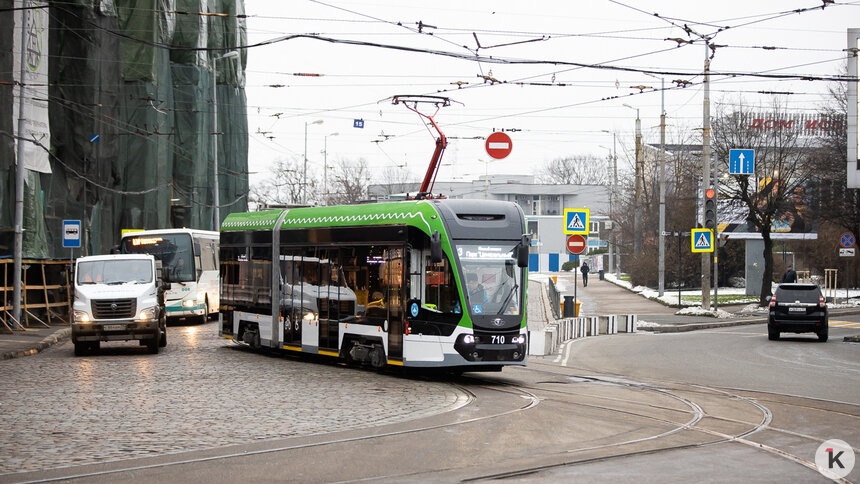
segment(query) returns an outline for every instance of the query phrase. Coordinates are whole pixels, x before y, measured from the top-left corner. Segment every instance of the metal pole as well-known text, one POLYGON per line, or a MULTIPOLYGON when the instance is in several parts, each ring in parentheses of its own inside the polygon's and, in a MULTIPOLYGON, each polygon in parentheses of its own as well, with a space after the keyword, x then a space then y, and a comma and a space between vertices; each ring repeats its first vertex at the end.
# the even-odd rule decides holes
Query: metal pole
MULTIPOLYGON (((711 155, 710 142, 710 101, 709 97, 710 87, 709 74, 710 62, 709 53, 710 49, 709 42, 705 41, 704 88, 703 113, 703 169, 702 192, 708 189, 711 183, 710 176, 710 159, 711 155)), ((706 310, 710 310, 710 281, 711 263, 709 253, 703 252, 701 257, 702 283, 701 293, 702 301, 702 309, 706 310)), ((705 220, 704 216, 705 204, 702 202, 702 221, 705 220)), ((699 199, 704 199, 700 195, 699 199)))
POLYGON ((215 58, 213 62, 212 76, 213 96, 213 173, 213 230, 219 230, 220 224, 220 193, 218 173, 218 118, 217 107, 218 103, 217 96, 217 62, 220 58, 215 58))
POLYGON ((306 195, 307 163, 307 127, 309 123, 305 122, 304 127, 304 164, 303 173, 302 192, 301 203, 306 205, 306 195))
POLYGON ((681 232, 677 232, 678 246, 678 272, 677 276, 678 298, 678 306, 680 310, 682 308, 681 304, 682 300, 681 291, 681 272, 682 268, 681 259, 682 255, 681 250, 681 238, 682 240, 681 232))
POLYGON ((658 293, 662 298, 665 288, 665 238, 664 234, 665 228, 665 126, 666 122, 665 103, 664 79, 661 79, 661 157, 660 161, 659 200, 660 205, 659 210, 659 246, 658 293))
POLYGON ((714 248, 713 259, 713 264, 714 300, 714 310, 718 311, 718 252, 719 248, 718 237, 718 210, 719 188, 719 180, 717 158, 714 156, 713 174, 715 195, 714 198, 715 202, 714 206, 715 216, 715 224, 712 242, 714 248))
POLYGON ((639 114, 639 110, 637 107, 635 142, 635 175, 634 228, 634 254, 637 255, 641 254, 643 242, 641 227, 641 199, 643 188, 643 162, 641 124, 641 120, 639 114))
MULTIPOLYGON (((618 204, 617 195, 618 180, 617 163, 616 135, 613 131, 613 192, 616 206, 618 204)), ((616 277, 620 277, 620 268, 621 262, 620 251, 618 247, 618 239, 617 230, 613 224, 613 245, 615 245, 615 252, 616 260, 615 271, 616 277)))
POLYGON ((27 9, 21 9, 21 42, 19 55, 20 59, 19 107, 17 129, 17 157, 14 223, 14 255, 13 268, 14 272, 13 285, 13 317, 20 325, 21 317, 21 307, 22 263, 24 187, 24 119, 25 95, 24 90, 26 70, 25 47, 27 43, 27 9))
POLYGON ((324 181, 323 204, 327 205, 328 194, 327 189, 327 137, 329 136, 324 136, 324 181))

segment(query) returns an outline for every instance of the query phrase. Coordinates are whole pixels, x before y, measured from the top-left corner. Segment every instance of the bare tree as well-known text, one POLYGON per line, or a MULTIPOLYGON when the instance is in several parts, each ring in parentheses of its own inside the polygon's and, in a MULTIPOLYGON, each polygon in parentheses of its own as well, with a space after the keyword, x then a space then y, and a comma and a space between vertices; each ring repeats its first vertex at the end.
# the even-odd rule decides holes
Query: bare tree
POLYGON ((335 163, 331 170, 329 170, 329 178, 328 182, 329 192, 326 202, 328 204, 347 204, 357 202, 368 199, 367 189, 370 183, 371 174, 369 168, 365 159, 362 158, 357 160, 341 160, 335 163))
POLYGON ((303 173, 299 160, 278 158, 269 169, 270 177, 258 184, 253 185, 250 189, 249 201, 258 205, 269 204, 302 204, 303 189, 302 191, 303 173))
POLYGON ((731 202, 733 209, 745 211, 748 228, 752 231, 761 233, 763 239, 765 267, 760 290, 760 306, 766 305, 773 280, 773 242, 771 236, 775 223, 780 223, 780 214, 789 213, 792 206, 792 195, 814 176, 814 164, 810 161, 811 139, 800 136, 800 132, 779 121, 788 118, 783 106, 774 101, 766 120, 752 113, 741 103, 736 104, 732 113, 725 108, 714 118, 713 133, 714 152, 722 167, 721 172, 728 174, 729 150, 735 148, 754 148, 756 152, 755 166, 756 176, 734 175, 720 185, 720 197, 731 202))
POLYGON ((610 177, 610 164, 608 160, 588 155, 572 155, 562 158, 558 158, 546 163, 537 175, 538 182, 546 184, 595 184, 599 185, 609 183, 610 177))

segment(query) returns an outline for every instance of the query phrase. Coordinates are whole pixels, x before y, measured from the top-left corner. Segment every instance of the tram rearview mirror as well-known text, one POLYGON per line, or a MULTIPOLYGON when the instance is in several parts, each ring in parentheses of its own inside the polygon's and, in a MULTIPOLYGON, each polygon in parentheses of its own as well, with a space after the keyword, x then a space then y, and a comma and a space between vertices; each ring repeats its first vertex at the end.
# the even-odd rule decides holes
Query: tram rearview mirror
POLYGON ((438 231, 434 231, 430 236, 430 241, 431 263, 441 263, 443 259, 442 247, 441 242, 441 236, 438 231))
POLYGON ((530 243, 529 239, 529 235, 524 234, 518 246, 517 257, 517 263, 519 267, 523 268, 528 267, 529 263, 529 247, 530 243))

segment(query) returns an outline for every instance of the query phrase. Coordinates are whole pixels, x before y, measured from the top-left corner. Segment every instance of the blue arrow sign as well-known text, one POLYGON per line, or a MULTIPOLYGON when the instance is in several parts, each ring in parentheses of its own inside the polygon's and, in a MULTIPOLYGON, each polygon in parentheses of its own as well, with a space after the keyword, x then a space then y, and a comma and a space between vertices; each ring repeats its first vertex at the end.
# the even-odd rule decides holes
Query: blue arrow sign
POLYGON ((729 170, 730 174, 747 175, 754 174, 755 170, 755 149, 730 149, 729 158, 729 170))

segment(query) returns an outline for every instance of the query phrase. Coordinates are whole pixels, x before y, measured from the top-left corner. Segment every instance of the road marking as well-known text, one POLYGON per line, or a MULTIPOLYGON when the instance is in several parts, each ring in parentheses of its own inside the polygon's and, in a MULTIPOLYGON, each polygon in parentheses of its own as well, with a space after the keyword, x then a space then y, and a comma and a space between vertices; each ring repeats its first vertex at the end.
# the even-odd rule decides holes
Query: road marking
POLYGON ((829 321, 829 326, 833 327, 856 328, 860 328, 860 322, 842 321, 834 321, 829 321))

